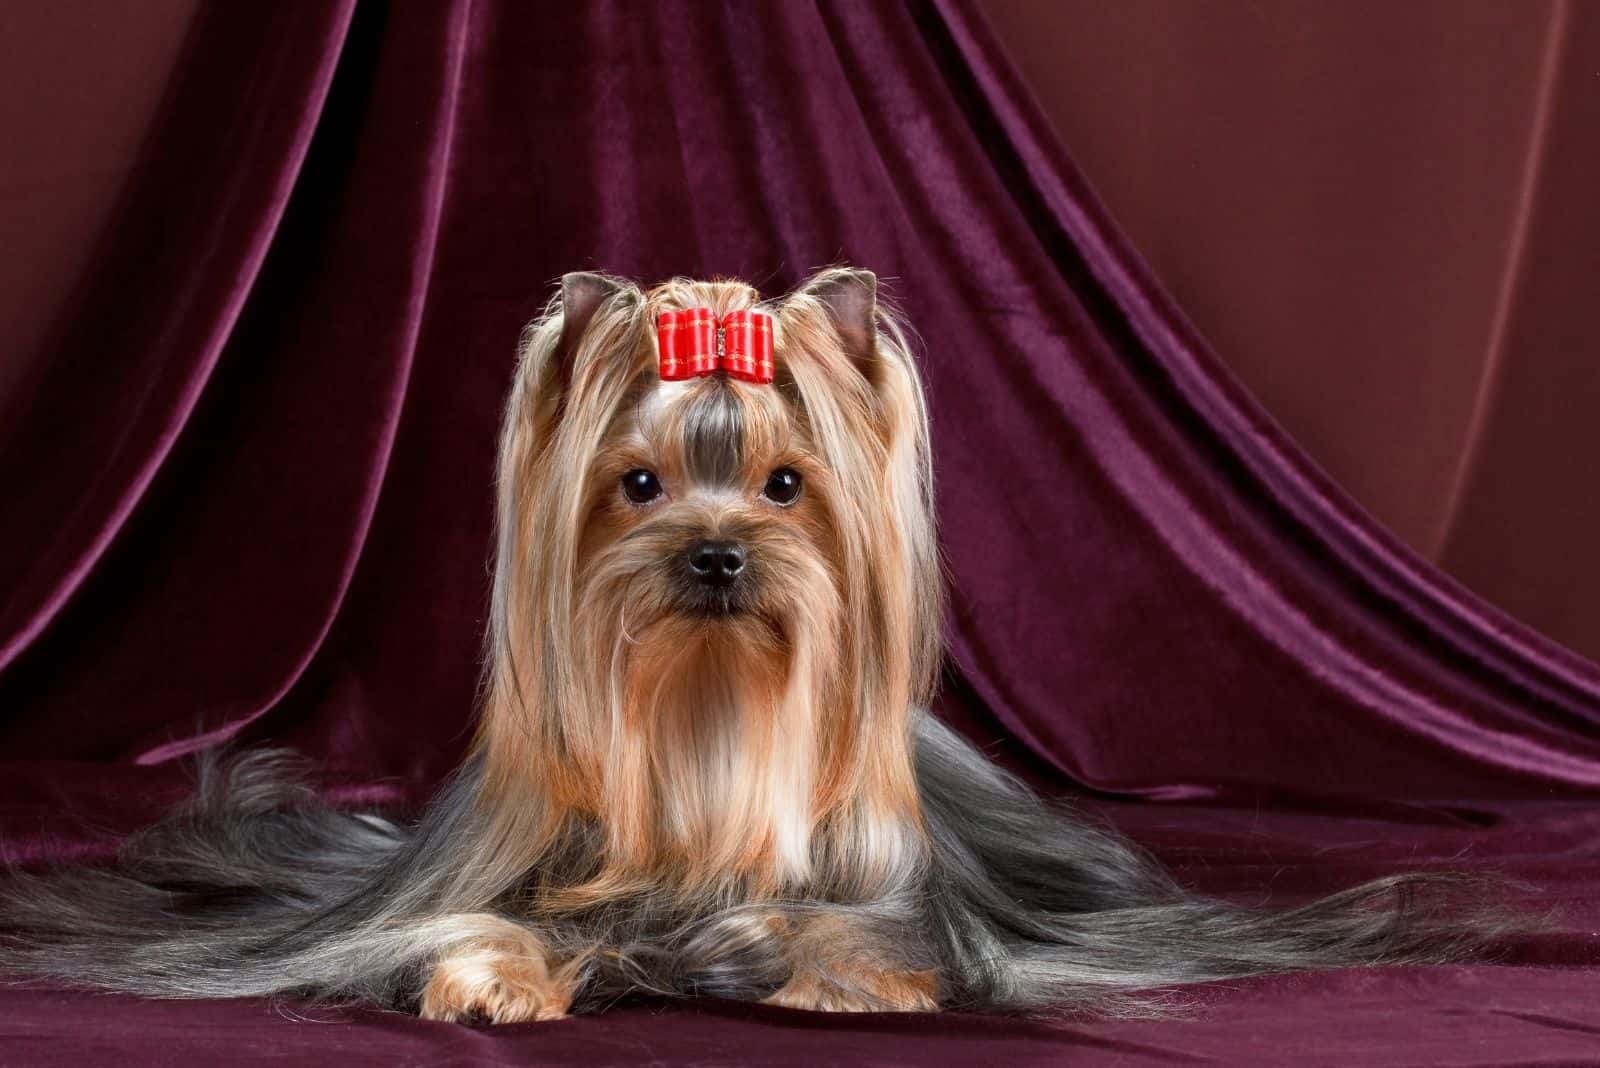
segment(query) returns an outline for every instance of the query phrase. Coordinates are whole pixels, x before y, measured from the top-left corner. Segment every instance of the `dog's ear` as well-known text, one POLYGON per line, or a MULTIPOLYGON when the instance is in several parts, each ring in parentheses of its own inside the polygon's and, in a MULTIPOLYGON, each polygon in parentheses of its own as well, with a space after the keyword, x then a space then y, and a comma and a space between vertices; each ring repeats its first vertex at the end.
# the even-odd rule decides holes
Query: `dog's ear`
POLYGON ((535 429, 540 441, 547 438, 563 410, 573 382, 576 357, 580 344, 596 315, 605 303, 630 286, 624 281, 598 273, 574 272, 562 277, 559 297, 551 301, 546 316, 530 326, 523 339, 524 366, 530 376, 527 380, 529 405, 523 415, 535 429), (552 339, 548 333, 559 309, 559 335, 552 339))
POLYGON ((847 356, 869 382, 876 386, 880 376, 877 346, 877 277, 870 271, 844 267, 824 269, 807 281, 799 291, 819 301, 827 310, 847 356))
POLYGON ((569 382, 574 358, 579 343, 598 309, 610 298, 623 288, 623 283, 602 274, 587 272, 572 272, 563 276, 561 283, 562 330, 555 354, 555 362, 564 385, 569 382))

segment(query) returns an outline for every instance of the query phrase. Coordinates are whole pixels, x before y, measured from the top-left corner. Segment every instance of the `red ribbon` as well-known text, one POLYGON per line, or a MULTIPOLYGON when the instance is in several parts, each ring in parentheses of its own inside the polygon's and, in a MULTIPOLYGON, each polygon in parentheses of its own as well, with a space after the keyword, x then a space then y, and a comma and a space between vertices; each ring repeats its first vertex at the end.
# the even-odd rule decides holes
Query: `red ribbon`
POLYGON ((773 325, 771 316, 762 312, 746 309, 732 311, 718 320, 711 309, 704 307, 662 312, 658 318, 659 373, 661 380, 673 381, 708 375, 719 369, 738 379, 764 384, 773 382, 773 325))

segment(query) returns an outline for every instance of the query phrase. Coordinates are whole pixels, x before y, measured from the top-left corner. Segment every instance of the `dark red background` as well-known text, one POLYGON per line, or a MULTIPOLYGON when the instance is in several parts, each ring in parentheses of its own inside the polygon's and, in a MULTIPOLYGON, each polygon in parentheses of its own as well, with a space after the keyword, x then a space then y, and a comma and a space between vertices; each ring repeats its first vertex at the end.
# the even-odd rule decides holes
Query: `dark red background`
POLYGON ((1071 790, 1158 850, 1196 887, 1273 903, 1383 872, 1443 864, 1518 875, 1529 905, 1558 910, 1552 933, 1509 947, 1505 965, 1279 978, 1197 992, 1189 1018, 1154 1022, 840 1019, 742 1007, 648 1010, 486 1035, 359 1011, 318 1027, 255 1004, 176 1006, 21 990, 5 995, 0 1037, 33 1060, 71 1062, 132 1044, 131 1058, 269 1055, 496 1058, 828 1061, 1282 1059, 1287 1039, 1310 1062, 1578 1062, 1600 1032, 1592 975, 1600 670, 1469 594, 1350 501, 1225 370, 1113 226, 972 5, 948 0, 905 5, 501 4, 203 6, 83 278, 27 359, 9 365, 1 436, 0 825, 8 857, 95 856, 183 793, 185 754, 227 738, 290 743, 315 756, 338 800, 415 804, 458 756, 469 726, 484 610, 494 429, 517 334, 563 271, 594 266, 653 280, 673 273, 741 275, 777 294, 818 265, 844 258, 880 272, 919 331, 929 386, 944 545, 952 580, 950 681, 940 710, 1053 791, 1071 790))

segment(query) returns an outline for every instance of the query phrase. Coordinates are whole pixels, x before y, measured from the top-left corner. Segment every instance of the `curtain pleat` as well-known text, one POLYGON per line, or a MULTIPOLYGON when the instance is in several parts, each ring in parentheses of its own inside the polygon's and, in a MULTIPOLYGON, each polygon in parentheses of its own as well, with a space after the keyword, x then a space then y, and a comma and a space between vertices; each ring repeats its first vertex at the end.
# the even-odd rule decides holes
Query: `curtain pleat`
POLYGON ((510 5, 477 3, 215 9, 198 26, 149 167, 129 195, 125 231, 5 447, 0 474, 15 520, 4 533, 0 750, 10 759, 118 760, 156 765, 230 737, 297 745, 357 792, 383 779, 425 790, 457 757, 469 727, 485 616, 495 428, 519 333, 565 270, 599 267, 649 280, 680 274, 744 276, 775 295, 819 265, 845 260, 876 269, 917 330, 929 389, 943 542, 951 580, 949 715, 1012 746, 1047 776, 1100 792, 1151 798, 1339 803, 1591 793, 1600 782, 1600 673, 1473 597, 1402 547, 1325 478, 1235 382, 1137 259, 1060 147, 970 3, 510 5))
POLYGON ((0 430, 0 484, 7 488, 7 552, 0 556, 0 670, 17 658, 65 607, 126 523, 170 452, 212 373, 250 292, 298 177, 339 53, 354 1, 200 19, 185 52, 186 75, 157 120, 156 134, 120 211, 120 227, 81 307, 65 324, 56 357, 42 369, 13 425, 0 430))

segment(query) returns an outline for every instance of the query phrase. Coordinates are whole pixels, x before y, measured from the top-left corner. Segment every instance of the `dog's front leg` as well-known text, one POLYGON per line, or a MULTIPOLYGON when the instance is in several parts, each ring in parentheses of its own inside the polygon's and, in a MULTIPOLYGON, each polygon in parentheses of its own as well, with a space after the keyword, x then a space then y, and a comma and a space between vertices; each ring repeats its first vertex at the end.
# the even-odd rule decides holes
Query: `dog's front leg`
POLYGON ((420 1015, 426 1019, 497 1024, 561 1018, 568 1014, 582 967, 581 958, 558 965, 551 959, 548 946, 533 930, 491 913, 472 913, 441 918, 430 925, 430 934, 444 944, 421 996, 420 1015))
POLYGON ((863 926, 837 916, 811 920, 787 931, 787 955, 792 965, 789 980, 764 1001, 791 1008, 835 1012, 930 1012, 939 1010, 937 970, 909 968, 893 947, 874 940, 863 926))

